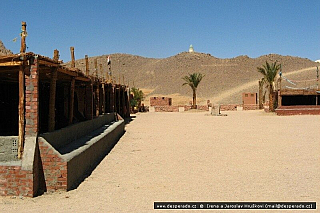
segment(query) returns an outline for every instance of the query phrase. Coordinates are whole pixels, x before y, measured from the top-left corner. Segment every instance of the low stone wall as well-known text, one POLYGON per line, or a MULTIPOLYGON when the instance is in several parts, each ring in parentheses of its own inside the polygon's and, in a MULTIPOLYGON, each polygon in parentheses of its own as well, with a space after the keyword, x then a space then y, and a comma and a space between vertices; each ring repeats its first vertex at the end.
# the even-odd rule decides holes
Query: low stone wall
POLYGON ((246 104, 244 105, 243 106, 243 110, 258 110, 259 109, 259 105, 255 104, 246 104))
POLYGON ((224 104, 220 105, 220 110, 223 111, 236 111, 240 109, 243 110, 258 110, 259 108, 259 106, 255 104, 244 104, 246 105, 238 104, 224 104))
MULTIPOLYGON (((149 109, 150 112, 178 112, 187 111, 191 109, 193 107, 189 106, 150 106, 149 109)), ((206 105, 199 105, 198 104, 197 109, 202 110, 208 111, 209 109, 210 108, 206 105)))
POLYGON ((154 107, 154 111, 157 112, 179 112, 179 107, 177 106, 152 106, 154 107))
POLYGON ((237 107, 241 105, 233 104, 229 104, 227 105, 220 105, 220 111, 237 111, 237 107))

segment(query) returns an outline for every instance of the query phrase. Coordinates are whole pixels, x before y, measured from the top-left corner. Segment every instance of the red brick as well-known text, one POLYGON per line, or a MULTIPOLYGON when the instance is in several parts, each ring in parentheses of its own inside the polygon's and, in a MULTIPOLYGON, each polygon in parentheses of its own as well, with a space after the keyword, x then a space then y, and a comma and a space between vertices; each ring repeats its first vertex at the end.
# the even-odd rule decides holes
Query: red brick
POLYGON ((49 155, 54 154, 54 151, 51 149, 49 149, 47 153, 49 155))
POLYGON ((22 178, 26 178, 26 174, 19 174, 15 175, 15 178, 19 178, 17 179, 22 178))

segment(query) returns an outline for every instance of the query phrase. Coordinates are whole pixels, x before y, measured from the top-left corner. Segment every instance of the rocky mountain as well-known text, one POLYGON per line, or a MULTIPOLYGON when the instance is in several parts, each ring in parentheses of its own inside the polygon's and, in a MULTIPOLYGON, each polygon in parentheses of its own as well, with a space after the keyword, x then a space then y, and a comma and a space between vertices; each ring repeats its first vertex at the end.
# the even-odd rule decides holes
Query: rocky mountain
POLYGON ((2 41, 0 39, 0 56, 3 55, 8 55, 13 54, 10 50, 6 49, 2 41))
MULTIPOLYGON (((138 87, 144 91, 147 96, 145 100, 147 106, 149 97, 156 96, 165 96, 173 98, 173 104, 188 104, 192 97, 192 90, 187 86, 182 86, 183 82, 182 77, 190 73, 197 72, 206 74, 199 86, 197 92, 199 104, 204 104, 207 100, 211 100, 211 102, 224 104, 229 103, 241 103, 241 92, 258 92, 258 81, 262 78, 261 74, 257 72, 257 68, 263 65, 266 61, 271 62, 278 61, 282 66, 283 75, 289 74, 294 78, 303 79, 316 76, 315 68, 319 64, 305 58, 278 55, 274 54, 264 55, 257 58, 251 58, 247 56, 240 56, 233 58, 222 59, 214 57, 209 54, 195 52, 191 53, 187 52, 183 52, 167 58, 157 59, 125 54, 111 54, 111 69, 114 80, 123 84, 123 76, 126 85, 138 87), (312 67, 312 69, 301 72, 299 70, 312 67)), ((107 68, 107 55, 89 58, 90 73, 94 73, 94 59, 97 58, 98 64, 102 63, 105 76, 107 68)), ((84 72, 85 68, 85 62, 83 58, 76 61, 76 67, 80 69, 84 72)), ((70 67, 70 62, 65 65, 70 67)))

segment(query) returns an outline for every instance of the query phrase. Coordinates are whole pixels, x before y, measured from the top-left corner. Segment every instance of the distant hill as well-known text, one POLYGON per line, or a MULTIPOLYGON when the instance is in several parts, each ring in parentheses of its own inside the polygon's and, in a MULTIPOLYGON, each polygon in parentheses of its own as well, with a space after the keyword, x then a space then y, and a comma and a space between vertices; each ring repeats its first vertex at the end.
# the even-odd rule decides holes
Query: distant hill
POLYGON ((8 55, 13 54, 12 51, 9 50, 5 48, 5 47, 2 41, 0 39, 0 56, 3 55, 8 55))
MULTIPOLYGON (((194 52, 195 53, 183 52, 173 56, 161 59, 149 58, 126 54, 111 54, 112 73, 117 82, 118 82, 123 83, 123 75, 125 79, 125 84, 129 84, 130 87, 134 86, 143 90, 147 96, 144 103, 148 105, 149 97, 156 96, 164 96, 173 97, 173 105, 182 104, 188 104, 192 99, 192 90, 187 86, 182 86, 183 82, 182 77, 194 72, 202 72, 205 76, 199 86, 197 92, 199 104, 205 104, 206 100, 211 100, 211 102, 224 104, 231 103, 241 103, 241 92, 258 92, 258 80, 262 78, 261 74, 257 72, 257 67, 259 67, 267 61, 272 62, 277 61, 282 64, 282 68, 284 76, 289 75, 293 78, 303 79, 316 76, 315 70, 318 63, 305 58, 278 55, 274 54, 264 55, 257 58, 250 58, 247 56, 239 56, 234 58, 222 59, 214 57, 209 54, 194 52), (306 68, 311 68, 306 70, 298 71, 306 68)), ((103 69, 107 70, 107 55, 89 58, 90 73, 94 71, 94 59, 98 58, 98 64, 103 64, 103 69)), ((76 67, 84 71, 85 69, 85 62, 83 58, 76 61, 76 67)), ((68 62, 66 66, 71 65, 68 62)))

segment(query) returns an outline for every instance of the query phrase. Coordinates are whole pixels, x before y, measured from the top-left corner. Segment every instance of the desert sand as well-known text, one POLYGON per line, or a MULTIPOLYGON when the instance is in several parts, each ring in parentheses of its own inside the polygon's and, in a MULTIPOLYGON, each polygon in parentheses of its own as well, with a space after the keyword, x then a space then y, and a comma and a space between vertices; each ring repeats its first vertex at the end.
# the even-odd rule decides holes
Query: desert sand
MULTIPOLYGON (((126 126, 126 132, 117 144, 92 173, 77 189, 67 192, 60 192, 44 195, 34 198, 0 197, 0 212, 153 212, 153 201, 307 201, 320 203, 320 116, 295 116, 281 117, 261 111, 239 111, 237 112, 223 112, 229 116, 207 116, 208 112, 194 113, 187 112, 181 113, 152 113, 138 114, 134 120, 126 126)), ((171 210, 156 210, 160 212, 176 212, 171 210)), ((265 212, 262 210, 251 211, 250 212, 265 212)), ((315 212, 310 209, 304 212, 315 212)))

